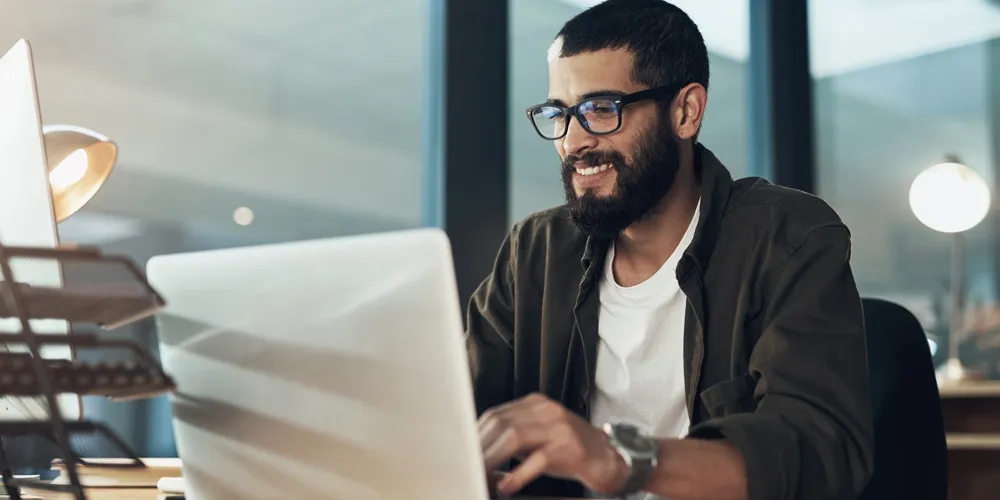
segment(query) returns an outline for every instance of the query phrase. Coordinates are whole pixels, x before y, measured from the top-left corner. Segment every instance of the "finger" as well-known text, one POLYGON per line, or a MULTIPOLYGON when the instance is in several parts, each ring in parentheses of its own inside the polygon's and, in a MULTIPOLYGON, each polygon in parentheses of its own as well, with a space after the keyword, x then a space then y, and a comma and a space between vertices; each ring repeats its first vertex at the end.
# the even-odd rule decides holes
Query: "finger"
POLYGON ((547 406, 538 404, 537 398, 528 397, 495 408, 489 411, 480 419, 478 427, 481 444, 481 449, 486 450, 490 449, 509 427, 517 428, 546 425, 552 421, 551 412, 544 411, 547 406))
POLYGON ((543 475, 549 465, 549 459, 545 449, 539 449, 534 452, 514 470, 503 478, 497 485, 497 489, 500 494, 509 495, 516 493, 533 481, 537 479, 543 475))
POLYGON ((484 451, 484 460, 488 470, 494 470, 509 460, 520 455, 528 455, 535 450, 548 444, 551 434, 547 426, 535 425, 524 425, 505 428, 498 438, 484 451))
POLYGON ((489 492, 491 498, 497 496, 498 492, 497 490, 497 486, 507 475, 507 473, 491 471, 487 473, 487 481, 489 492))
POLYGON ((478 429, 481 442, 481 448, 485 450, 498 438, 505 428, 511 425, 511 420, 519 413, 517 410, 519 400, 515 400, 495 407, 490 409, 483 414, 478 421, 478 429))
POLYGON ((530 395, 493 407, 484 413, 480 418, 478 422, 480 429, 481 429, 495 418, 506 417, 512 414, 517 414, 534 413, 544 409, 556 403, 544 396, 537 394, 530 394, 530 395))
POLYGON ((504 430, 508 427, 502 419, 494 416, 491 417, 480 422, 479 431, 479 435, 481 443, 481 449, 484 450, 489 449, 500 437, 504 430))

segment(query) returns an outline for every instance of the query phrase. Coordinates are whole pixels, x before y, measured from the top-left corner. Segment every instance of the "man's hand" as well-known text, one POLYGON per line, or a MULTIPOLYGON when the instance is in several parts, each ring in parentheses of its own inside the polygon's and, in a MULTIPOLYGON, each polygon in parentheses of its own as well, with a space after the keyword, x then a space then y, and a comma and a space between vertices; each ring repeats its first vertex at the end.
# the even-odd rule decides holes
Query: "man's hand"
POLYGON ((543 474, 578 481, 591 490, 600 493, 616 492, 626 481, 628 472, 626 463, 611 445, 605 433, 545 396, 533 394, 526 397, 489 410, 479 419, 479 432, 487 470, 493 471, 512 458, 523 459, 521 465, 503 478, 496 487, 500 494, 514 494, 543 474))

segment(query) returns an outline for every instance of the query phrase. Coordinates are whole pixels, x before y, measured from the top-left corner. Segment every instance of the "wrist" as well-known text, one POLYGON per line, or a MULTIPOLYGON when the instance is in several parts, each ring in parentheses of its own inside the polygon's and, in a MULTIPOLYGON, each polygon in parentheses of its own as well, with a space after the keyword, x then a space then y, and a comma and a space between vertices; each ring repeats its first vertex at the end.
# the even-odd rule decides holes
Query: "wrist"
POLYGON ((605 424, 604 430, 609 439, 608 443, 617 457, 615 465, 607 467, 609 474, 614 475, 613 487, 607 491, 599 493, 610 493, 620 496, 628 496, 643 490, 647 487, 656 468, 659 457, 659 443, 651 437, 645 435, 634 426, 627 424, 605 424))
POLYGON ((625 488, 632 474, 631 467, 621 454, 609 440, 606 449, 604 464, 600 469, 604 472, 606 476, 601 484, 604 485, 597 493, 606 494, 612 494, 620 491, 625 488))

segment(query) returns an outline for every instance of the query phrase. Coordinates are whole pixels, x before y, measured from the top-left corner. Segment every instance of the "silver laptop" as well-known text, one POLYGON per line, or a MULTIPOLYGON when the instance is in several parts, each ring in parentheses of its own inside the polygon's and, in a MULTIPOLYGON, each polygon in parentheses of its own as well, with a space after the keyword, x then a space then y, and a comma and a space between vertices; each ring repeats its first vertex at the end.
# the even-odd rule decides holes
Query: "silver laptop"
MULTIPOLYGON (((28 41, 20 40, 0 57, 0 237, 6 245, 55 248, 58 244, 57 230, 47 168, 32 54, 28 41)), ((47 259, 12 259, 11 266, 16 280, 38 286, 62 287, 63 283, 62 267, 58 261, 47 259)), ((0 397, 0 420, 48 419, 47 406, 42 398, 0 397)), ((81 415, 81 398, 72 394, 63 394, 58 397, 62 418, 79 419, 81 415)), ((68 325, 64 320, 31 320, 32 329, 37 333, 67 333, 68 325)), ((45 346, 42 352, 44 357, 52 359, 72 359, 72 351, 69 346, 45 346)), ((5 333, 20 332, 20 324, 18 319, 0 319, 0 331, 5 333)), ((11 351, 27 351, 21 346, 10 346, 11 351)))
POLYGON ((433 228, 408 231, 154 257, 148 264, 149 281, 165 296, 167 307, 157 320, 163 366, 178 382, 178 393, 172 397, 174 429, 189 499, 264 499, 287 498, 374 500, 483 500, 488 499, 449 242, 443 232, 433 228))

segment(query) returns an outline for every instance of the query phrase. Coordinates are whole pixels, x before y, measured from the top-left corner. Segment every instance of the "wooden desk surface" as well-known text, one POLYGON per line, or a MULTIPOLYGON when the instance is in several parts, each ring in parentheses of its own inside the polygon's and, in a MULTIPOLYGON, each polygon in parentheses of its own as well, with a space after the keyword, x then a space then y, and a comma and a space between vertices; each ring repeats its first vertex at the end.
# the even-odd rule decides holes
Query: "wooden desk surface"
MULTIPOLYGON (((135 489, 101 488, 92 488, 87 490, 87 500, 156 500, 164 498, 155 488, 135 489)), ((40 497, 47 500, 73 500, 73 496, 69 494, 40 491, 25 491, 23 495, 30 495, 36 497, 40 497)), ((510 500, 531 500, 530 498, 522 497, 515 497, 510 500)), ((549 498, 548 500, 576 500, 567 498, 561 499, 549 498)))
POLYGON ((943 399, 966 398, 995 398, 1000 397, 1000 381, 970 381, 939 385, 939 391, 940 395, 943 399))
MULTIPOLYGON (((118 488, 93 488, 87 490, 87 500, 156 500, 160 497, 159 491, 155 488, 128 489, 118 488)), ((27 490, 22 494, 25 496, 39 497, 48 500, 72 500, 75 498, 72 494, 33 490, 27 490)))

